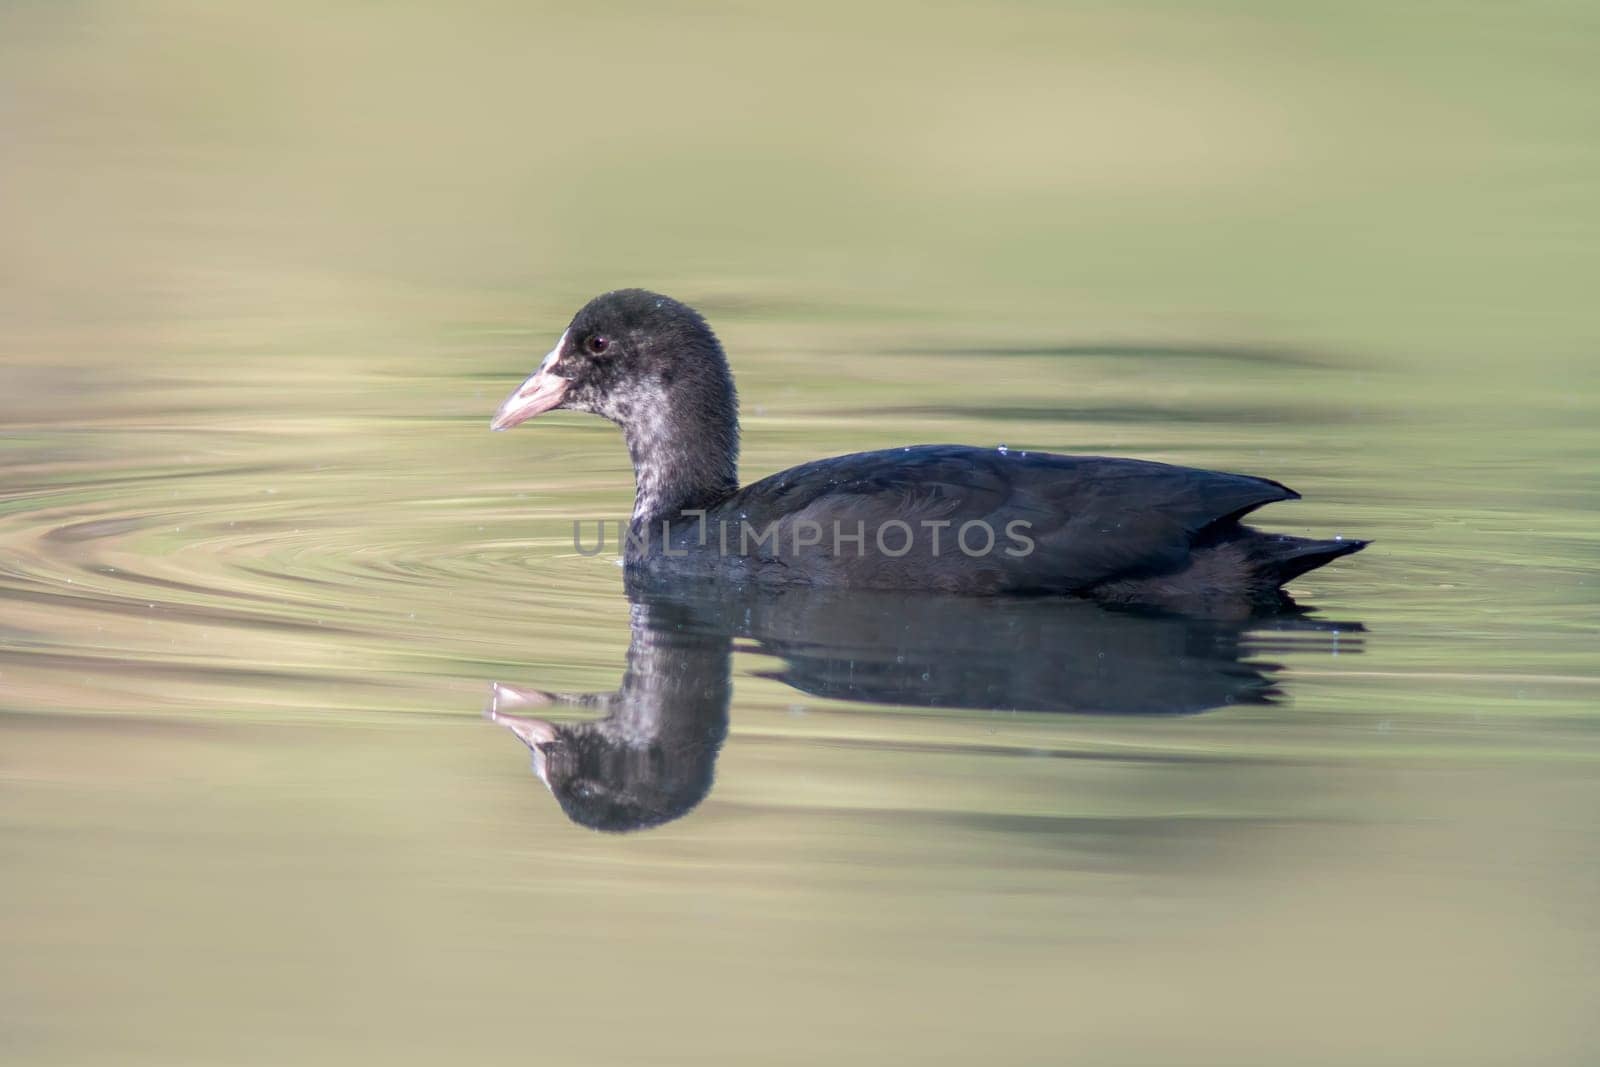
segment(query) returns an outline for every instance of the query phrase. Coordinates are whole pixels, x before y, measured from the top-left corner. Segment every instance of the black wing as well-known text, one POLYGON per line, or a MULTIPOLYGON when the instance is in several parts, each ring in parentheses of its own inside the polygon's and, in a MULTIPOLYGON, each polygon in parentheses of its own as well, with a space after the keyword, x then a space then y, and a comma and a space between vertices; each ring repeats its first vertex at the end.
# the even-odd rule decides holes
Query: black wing
MULTIPOLYGON (((955 445, 929 445, 847 455, 804 464, 750 485, 716 510, 712 519, 762 530, 777 525, 778 549, 759 548, 752 577, 783 580, 785 571, 817 584, 945 588, 960 591, 1079 591, 1108 580, 1171 571, 1182 566, 1202 532, 1271 502, 1297 498, 1298 494, 1271 480, 1135 460, 982 449, 955 445), (910 551, 888 557, 877 550, 876 531, 897 521, 913 529, 910 551), (968 523, 982 523, 994 534, 994 548, 971 556, 961 550, 957 531, 968 523), (823 531, 821 544, 795 550, 793 533, 801 523, 817 524, 823 531), (848 539, 859 524, 867 531, 863 553, 848 539), (832 543, 835 530, 843 531, 842 552, 832 543)), ((987 538, 981 527, 969 531, 968 548, 982 548, 987 538)), ((884 534, 887 545, 897 550, 906 538, 898 527, 884 534)))

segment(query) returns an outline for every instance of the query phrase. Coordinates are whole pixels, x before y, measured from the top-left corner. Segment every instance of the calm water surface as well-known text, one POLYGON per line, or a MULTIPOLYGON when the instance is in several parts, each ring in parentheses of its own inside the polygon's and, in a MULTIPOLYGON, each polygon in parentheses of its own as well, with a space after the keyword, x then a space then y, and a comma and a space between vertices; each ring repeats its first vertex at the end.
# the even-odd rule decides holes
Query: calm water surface
MULTIPOLYGON (((10 252, 0 368, 0 1051, 16 1064, 538 1061, 553 1063, 1587 1063, 1600 1053, 1592 1000, 1600 979, 1600 574, 1597 322, 1576 278, 1592 277, 1596 213, 1563 199, 1598 173, 1593 146, 1562 140, 1578 73, 1558 27, 1492 64, 1541 127, 1485 106, 1468 122, 1417 85, 1472 92, 1478 67, 1414 68, 1238 12, 1232 37, 1193 39, 1180 16, 1127 28, 1105 12, 1056 31, 1100 82, 1148 89, 1115 96, 1189 163, 1188 186, 1138 184, 1171 161, 1128 150, 1084 116, 1077 157, 1038 146, 1017 110, 1043 90, 1057 113, 1077 92, 1052 53, 941 22, 906 47, 956 84, 932 111, 888 93, 881 128, 856 112, 851 82, 799 95, 805 56, 781 51, 770 99, 816 173, 761 138, 769 112, 746 112, 705 69, 670 90, 749 154, 712 167, 624 122, 625 150, 556 112, 534 115, 564 150, 503 145, 501 121, 527 116, 495 62, 525 32, 561 71, 592 25, 464 15, 457 41, 420 13, 384 25, 395 55, 369 56, 358 12, 309 30, 155 4, 140 18, 93 7, 82 26, 44 9, 14 16, 7 78, 53 104, 15 115, 10 252), (746 481, 818 455, 934 440, 1122 455, 1266 474, 1306 494, 1258 516, 1274 530, 1374 538, 1374 547, 1295 583, 1309 617, 1240 627, 1116 616, 1084 605, 627 592, 614 555, 575 552, 572 521, 626 516, 632 479, 615 429, 569 413, 492 435, 486 419, 594 290, 641 281, 697 304, 723 333, 742 390, 746 481), (643 768, 607 757, 543 786, 517 736, 485 718, 497 682, 507 709, 605 739, 602 721, 667 737, 677 761, 643 768), (1068 192, 967 168, 932 113, 1035 170, 1061 167, 1068 192), (469 178, 419 152, 398 114, 420 101, 469 178), (1380 182, 1344 141, 1336 169, 1303 112, 1397 163, 1380 182), (415 90, 407 55, 435 57, 470 83, 415 90), (1188 145, 1158 103, 1197 107, 1214 140, 1188 145), (1394 107, 1438 132, 1427 152, 1374 118, 1394 107), (727 166, 792 206, 726 197, 727 166), (991 126, 954 102, 988 91, 1010 118, 991 126), (1480 150, 1471 194, 1435 179, 1480 150), (615 251, 651 215, 683 222, 615 251), (1249 89, 1298 86, 1284 114, 1249 89), (1248 53, 1240 87, 1207 74, 1248 53), (223 103, 197 104, 177 59, 223 103), (1320 253, 1293 271, 1282 253, 1306 240, 1320 253), (335 88, 351 56, 373 85, 335 88), (588 151, 591 172, 545 166, 588 151)), ((871 42, 898 33, 891 19, 850 39, 929 95, 945 83, 871 42)), ((702 31, 755 67, 752 41, 806 32, 751 23, 702 31)), ((1485 56, 1495 38, 1458 26, 1457 52, 1485 56)), ((616 42, 626 57, 653 47, 639 29, 616 42)))

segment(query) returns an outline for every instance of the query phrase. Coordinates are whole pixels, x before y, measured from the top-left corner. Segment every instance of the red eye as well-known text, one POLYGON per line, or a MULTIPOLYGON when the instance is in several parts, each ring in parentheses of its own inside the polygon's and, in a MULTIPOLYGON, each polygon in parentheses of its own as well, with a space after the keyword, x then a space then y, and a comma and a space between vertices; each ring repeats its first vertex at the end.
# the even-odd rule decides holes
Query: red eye
POLYGON ((591 335, 585 342, 586 349, 593 355, 600 355, 607 351, 610 344, 610 340, 604 336, 598 335, 591 335))

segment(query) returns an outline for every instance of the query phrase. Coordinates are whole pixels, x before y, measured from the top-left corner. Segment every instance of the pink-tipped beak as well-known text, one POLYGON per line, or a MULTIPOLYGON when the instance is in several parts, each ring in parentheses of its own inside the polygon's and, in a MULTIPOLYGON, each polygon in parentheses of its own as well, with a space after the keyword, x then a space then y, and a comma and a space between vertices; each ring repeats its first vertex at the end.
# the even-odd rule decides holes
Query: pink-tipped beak
POLYGON ((547 691, 510 685, 499 682, 491 682, 491 703, 487 711, 492 718, 495 714, 532 707, 547 707, 555 703, 555 697, 547 691))
POLYGON ((509 429, 532 417, 557 407, 561 402, 570 384, 569 380, 555 375, 547 371, 538 371, 503 402, 490 423, 491 430, 498 431, 509 429))
POLYGON ((558 738, 556 726, 549 721, 533 717, 512 715, 492 708, 488 713, 490 720, 508 729, 531 748, 549 744, 558 738))
POLYGON ((565 333, 556 346, 545 358, 538 369, 507 398, 495 414, 490 423, 491 430, 498 431, 509 429, 528 419, 559 406, 571 384, 569 380, 553 373, 552 369, 566 341, 565 333))
MULTIPOLYGON (((507 728, 525 744, 531 754, 532 768, 536 776, 548 787, 549 783, 547 757, 543 747, 557 740, 558 734, 554 724, 542 719, 505 714, 492 705, 487 716, 493 721, 507 728)), ((503 691, 512 687, 504 687, 496 683, 495 705, 499 705, 503 691)))
POLYGON ((534 773, 548 788, 549 782, 546 753, 542 747, 558 740, 557 726, 549 721, 533 717, 508 714, 505 709, 548 705, 554 702, 552 695, 541 690, 525 689, 496 682, 491 684, 491 702, 485 713, 490 720, 508 729, 526 745, 531 754, 534 773))

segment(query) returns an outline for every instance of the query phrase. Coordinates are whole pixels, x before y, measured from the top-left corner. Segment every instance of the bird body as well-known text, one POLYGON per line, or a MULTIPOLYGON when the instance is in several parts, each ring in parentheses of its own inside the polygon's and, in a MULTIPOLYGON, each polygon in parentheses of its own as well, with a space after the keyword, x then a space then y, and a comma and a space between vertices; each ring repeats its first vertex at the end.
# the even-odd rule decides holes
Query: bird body
POLYGON ((726 358, 708 324, 688 306, 643 290, 622 290, 599 297, 582 309, 536 373, 506 400, 491 426, 502 430, 552 408, 591 411, 620 424, 634 464, 637 494, 624 556, 631 570, 768 584, 873 589, 922 589, 970 595, 1069 594, 1113 603, 1227 614, 1283 606, 1282 585, 1301 573, 1366 546, 1360 540, 1315 540, 1261 532, 1239 522, 1251 510, 1300 495, 1269 479, 1138 460, 940 444, 863 452, 811 461, 739 488, 737 400, 726 358))

